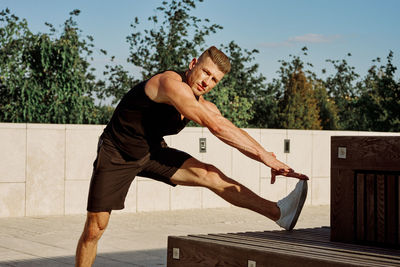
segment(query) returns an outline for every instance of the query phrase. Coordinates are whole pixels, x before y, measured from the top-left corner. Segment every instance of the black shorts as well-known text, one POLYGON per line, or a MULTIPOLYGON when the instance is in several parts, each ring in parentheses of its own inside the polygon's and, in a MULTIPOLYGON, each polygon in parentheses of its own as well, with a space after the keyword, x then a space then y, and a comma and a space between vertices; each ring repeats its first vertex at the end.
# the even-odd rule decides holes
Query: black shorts
POLYGON ((151 153, 138 160, 129 160, 121 155, 110 139, 102 135, 99 140, 96 159, 93 164, 93 172, 90 184, 88 200, 87 211, 94 212, 117 210, 123 209, 126 196, 132 182, 137 175, 150 178, 167 183, 172 186, 177 186, 169 180, 173 175, 182 165, 188 159, 192 157, 189 154, 175 149, 160 145, 158 149, 152 149, 151 153))

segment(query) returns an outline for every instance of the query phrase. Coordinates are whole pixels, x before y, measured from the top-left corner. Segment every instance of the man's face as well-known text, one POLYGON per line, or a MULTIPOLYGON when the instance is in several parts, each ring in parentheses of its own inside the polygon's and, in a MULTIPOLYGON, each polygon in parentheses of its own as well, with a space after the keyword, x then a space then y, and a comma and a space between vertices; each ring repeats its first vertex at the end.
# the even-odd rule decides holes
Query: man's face
POLYGON ((208 92, 223 78, 224 74, 218 67, 208 56, 200 60, 193 59, 189 66, 189 70, 187 80, 188 85, 190 86, 193 92, 196 96, 200 96, 208 92))

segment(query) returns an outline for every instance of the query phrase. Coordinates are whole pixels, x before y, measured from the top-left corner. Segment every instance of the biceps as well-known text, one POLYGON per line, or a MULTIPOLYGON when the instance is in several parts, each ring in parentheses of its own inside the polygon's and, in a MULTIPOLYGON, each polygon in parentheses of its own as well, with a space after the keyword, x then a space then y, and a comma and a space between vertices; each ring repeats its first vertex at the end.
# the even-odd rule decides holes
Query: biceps
POLYGON ((210 129, 216 129, 217 127, 216 119, 217 115, 206 107, 203 103, 199 103, 195 98, 190 90, 186 90, 185 86, 182 82, 178 82, 172 79, 161 79, 161 91, 167 100, 168 98, 168 103, 172 105, 183 115, 187 118, 197 123, 210 129))
POLYGON ((215 114, 217 113, 212 112, 203 106, 199 104, 195 105, 184 105, 179 108, 180 107, 177 107, 178 111, 179 111, 187 118, 203 126, 208 128, 212 131, 218 131, 219 127, 218 125, 219 117, 221 115, 215 114))
POLYGON ((205 109, 199 105, 200 106, 192 107, 185 107, 183 111, 183 115, 188 118, 203 126, 208 127, 211 125, 216 123, 216 115, 209 111, 205 109))

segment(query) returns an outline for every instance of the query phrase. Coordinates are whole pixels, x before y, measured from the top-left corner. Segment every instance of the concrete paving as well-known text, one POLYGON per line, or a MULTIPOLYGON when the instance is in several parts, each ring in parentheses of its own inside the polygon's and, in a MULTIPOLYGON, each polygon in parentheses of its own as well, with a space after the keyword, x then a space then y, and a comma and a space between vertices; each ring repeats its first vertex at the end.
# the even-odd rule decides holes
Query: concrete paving
MULTIPOLYGON (((170 211, 124 214, 112 214, 108 228, 99 243, 98 254, 94 266, 136 266, 155 267, 166 266, 167 244, 167 237, 171 235, 181 236, 191 234, 222 233, 252 231, 279 230, 276 224, 260 215, 244 209, 233 207, 231 208, 170 211)), ((74 257, 76 244, 82 231, 85 219, 84 215, 67 216, 4 218, 0 219, 0 266, 74 266, 74 257)), ((308 228, 326 226, 330 226, 329 215, 329 206, 305 206, 297 224, 296 228, 308 228)))

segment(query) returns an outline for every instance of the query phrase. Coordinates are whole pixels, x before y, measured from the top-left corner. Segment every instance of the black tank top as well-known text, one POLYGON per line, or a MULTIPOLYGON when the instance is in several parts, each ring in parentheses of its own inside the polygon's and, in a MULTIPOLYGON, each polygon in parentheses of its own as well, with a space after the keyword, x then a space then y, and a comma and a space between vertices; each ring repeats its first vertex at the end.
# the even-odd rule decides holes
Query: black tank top
MULTIPOLYGON (((153 149, 151 148, 160 147, 163 136, 175 134, 179 133, 186 125, 190 121, 186 118, 182 119, 180 114, 175 107, 167 104, 154 102, 146 95, 144 88, 148 80, 145 80, 132 88, 121 100, 115 110, 111 119, 104 130, 105 135, 110 138, 116 147, 121 151, 123 155, 133 159, 139 159, 143 157, 153 149)), ((178 73, 183 77, 183 73, 178 73)))

